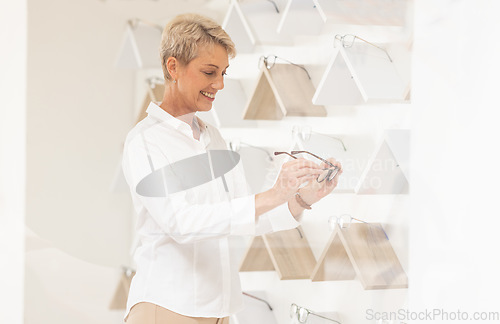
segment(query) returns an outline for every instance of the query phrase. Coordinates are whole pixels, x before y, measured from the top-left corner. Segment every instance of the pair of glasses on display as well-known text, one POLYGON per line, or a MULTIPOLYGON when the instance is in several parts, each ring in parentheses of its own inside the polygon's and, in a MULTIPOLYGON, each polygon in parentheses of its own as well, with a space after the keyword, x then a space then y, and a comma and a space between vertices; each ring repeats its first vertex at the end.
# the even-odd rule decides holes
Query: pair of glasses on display
POLYGON ((290 153, 286 152, 274 152, 274 156, 275 155, 285 154, 295 159, 297 159, 297 157, 293 155, 303 153, 308 154, 320 160, 325 163, 329 166, 329 168, 325 168, 323 173, 320 174, 316 179, 318 183, 320 183, 326 180, 327 181, 332 181, 338 173, 340 169, 336 166, 334 165, 330 162, 310 152, 306 151, 291 151, 290 153))
MULTIPOLYGON (((375 225, 362 220, 357 218, 351 217, 353 216, 346 214, 342 214, 344 215, 336 216, 331 216, 328 221, 330 226, 331 230, 334 230, 337 225, 341 228, 349 228, 353 220, 356 221, 366 224, 370 226, 375 226, 375 225)), ((389 240, 389 239, 384 229, 380 226, 387 240, 389 240)))
POLYGON ((307 70, 302 66, 285 59, 277 56, 275 55, 268 55, 266 56, 261 56, 259 59, 259 69, 261 69, 263 65, 264 66, 269 70, 273 68, 275 64, 277 59, 281 60, 288 63, 292 65, 300 68, 305 71, 309 79, 311 79, 311 78, 307 70))
POLYGON ((308 319, 309 315, 313 315, 336 323, 341 324, 341 323, 335 320, 321 315, 313 312, 310 310, 306 308, 302 307, 299 306, 294 303, 292 303, 290 309, 290 316, 292 319, 296 317, 299 323, 306 323, 308 319))
POLYGON ((350 34, 346 34, 342 36, 338 34, 336 35, 335 36, 335 41, 338 41, 341 43, 342 47, 347 48, 351 48, 354 44, 356 39, 358 39, 385 52, 390 62, 394 62, 393 61, 386 49, 385 49, 363 39, 355 35, 350 34))

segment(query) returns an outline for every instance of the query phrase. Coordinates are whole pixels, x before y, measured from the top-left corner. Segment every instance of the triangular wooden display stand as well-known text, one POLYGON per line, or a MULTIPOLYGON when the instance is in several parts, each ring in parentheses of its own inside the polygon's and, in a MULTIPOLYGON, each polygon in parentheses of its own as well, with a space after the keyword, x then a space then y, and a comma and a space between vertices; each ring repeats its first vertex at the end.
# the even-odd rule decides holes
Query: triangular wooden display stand
POLYGON ((224 90, 217 93, 211 110, 207 112, 197 112, 197 115, 205 121, 210 122, 205 115, 212 113, 212 118, 216 118, 216 122, 215 126, 220 127, 256 127, 258 122, 251 120, 244 120, 242 116, 247 100, 247 97, 239 80, 231 79, 226 79, 224 82, 224 90))
POLYGON ((383 139, 378 147, 369 161, 367 167, 361 176, 356 189, 356 194, 404 194, 408 192, 409 188, 409 154, 410 134, 410 130, 387 130, 383 139))
POLYGON ((256 39, 243 13, 239 4, 236 0, 232 0, 223 22, 222 26, 227 33, 231 36, 235 43, 237 52, 240 53, 251 53, 256 45, 256 39))
POLYGON ((289 64, 276 64, 270 69, 262 68, 256 87, 248 103, 244 112, 244 119, 254 119, 277 120, 281 119, 285 116, 307 116, 326 117, 326 107, 312 104, 311 99, 314 93, 314 87, 306 72, 299 67, 289 64))
POLYGON ((158 50, 158 44, 160 44, 162 31, 160 26, 154 26, 138 21, 137 23, 129 22, 126 28, 124 38, 115 65, 121 68, 131 68, 135 69, 144 68, 156 68, 161 65, 157 54, 158 50))
POLYGON ((404 26, 406 23, 408 1, 402 0, 395 1, 375 0, 355 2, 340 0, 312 0, 325 23, 330 20, 336 24, 365 25, 396 26, 404 26))
POLYGON ((408 279, 395 253, 380 224, 376 223, 364 224, 351 224, 349 228, 341 228, 337 225, 327 245, 313 271, 311 277, 312 281, 324 281, 351 280, 357 277, 365 289, 383 289, 404 288, 408 288, 408 279))
POLYGON ((285 8, 282 14, 277 30, 278 33, 286 32, 287 34, 304 35, 318 35, 321 31, 324 25, 320 15, 314 4, 313 0, 288 0, 285 8))
POLYGON ((129 276, 125 271, 121 276, 113 297, 109 306, 109 309, 125 309, 130 288, 132 279, 135 274, 133 270, 129 276))
POLYGON ((142 104, 141 109, 136 120, 136 123, 140 121, 146 117, 147 115, 146 111, 151 101, 152 102, 162 102, 165 89, 165 88, 164 84, 158 83, 153 83, 149 85, 148 85, 146 94, 142 104))
POLYGON ((295 229, 276 232, 254 237, 244 257, 239 271, 269 271, 276 270, 281 280, 298 279, 309 279, 316 261, 308 242, 301 227, 295 229))
POLYGON ((366 103, 402 103, 407 96, 408 88, 401 78, 395 66, 389 59, 385 52, 380 49, 368 44, 357 42, 350 48, 339 47, 335 52, 325 71, 314 95, 312 100, 314 104, 323 105, 354 105, 366 103))

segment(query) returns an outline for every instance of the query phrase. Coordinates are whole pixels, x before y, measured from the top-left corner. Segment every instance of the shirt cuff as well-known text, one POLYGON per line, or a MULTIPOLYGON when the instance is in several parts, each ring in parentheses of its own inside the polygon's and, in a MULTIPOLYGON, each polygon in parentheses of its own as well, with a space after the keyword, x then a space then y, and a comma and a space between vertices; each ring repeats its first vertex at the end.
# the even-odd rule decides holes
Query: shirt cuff
POLYGON ((289 230, 297 227, 301 224, 293 217, 288 207, 288 202, 285 203, 277 207, 266 213, 271 226, 273 232, 284 230, 289 230))
POLYGON ((230 235, 255 235, 255 194, 250 196, 238 198, 231 200, 232 214, 230 235))

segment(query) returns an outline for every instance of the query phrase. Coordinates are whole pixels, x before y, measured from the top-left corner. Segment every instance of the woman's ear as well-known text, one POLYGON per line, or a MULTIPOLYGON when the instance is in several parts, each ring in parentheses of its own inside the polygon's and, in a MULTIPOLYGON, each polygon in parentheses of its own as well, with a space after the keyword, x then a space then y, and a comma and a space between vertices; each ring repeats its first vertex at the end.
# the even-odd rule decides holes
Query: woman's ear
POLYGON ((169 57, 166 62, 166 66, 169 73, 173 80, 177 80, 178 72, 178 65, 179 63, 177 59, 173 57, 169 57))

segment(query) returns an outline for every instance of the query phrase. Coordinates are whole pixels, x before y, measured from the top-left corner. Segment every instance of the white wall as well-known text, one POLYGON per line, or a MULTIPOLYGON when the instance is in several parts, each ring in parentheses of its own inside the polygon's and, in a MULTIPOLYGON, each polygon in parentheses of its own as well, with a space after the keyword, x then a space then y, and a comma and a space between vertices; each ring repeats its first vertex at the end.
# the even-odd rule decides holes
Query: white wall
POLYGON ((0 311, 2 322, 16 324, 23 324, 24 304, 23 298, 24 276, 24 243, 26 156, 25 152, 26 130, 26 72, 27 16, 26 1, 1 1, 0 6, 0 44, 2 44, 0 56, 0 191, 0 311))
MULTIPOLYGON (((495 1, 416 1, 416 15, 414 53, 413 104, 414 114, 412 162, 413 166, 410 276, 412 287, 410 294, 411 307, 415 311, 442 309, 448 312, 466 312, 473 317, 473 312, 494 311, 498 312, 500 260, 496 251, 500 243, 498 232, 499 225, 498 212, 499 155, 496 142, 500 135, 498 124, 498 78, 500 71, 498 56, 500 45, 492 37, 500 32, 498 21, 499 3, 495 1)), ((435 323, 446 322, 437 317, 435 323)))

